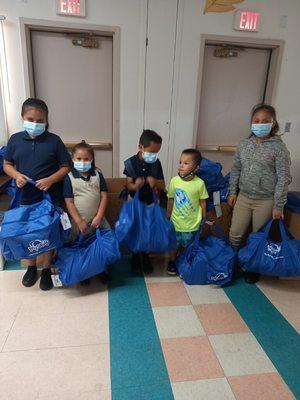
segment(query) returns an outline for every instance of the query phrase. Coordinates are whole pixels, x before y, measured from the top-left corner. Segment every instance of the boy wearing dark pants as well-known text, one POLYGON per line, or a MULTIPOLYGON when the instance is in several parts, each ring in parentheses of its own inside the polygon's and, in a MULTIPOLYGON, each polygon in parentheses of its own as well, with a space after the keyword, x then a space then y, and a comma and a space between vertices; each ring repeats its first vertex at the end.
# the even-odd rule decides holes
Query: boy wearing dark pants
MULTIPOLYGON (((151 130, 144 130, 139 140, 138 153, 125 161, 124 164, 125 165, 124 174, 127 178, 126 185, 128 195, 132 198, 134 197, 136 190, 140 189, 140 200, 149 204, 153 203, 153 189, 159 196, 159 192, 165 190, 165 185, 163 172, 161 164, 158 158, 158 152, 160 151, 162 143, 162 138, 155 132, 151 130)), ((133 253, 132 258, 132 268, 136 273, 142 270, 146 273, 150 273, 154 270, 150 259, 148 253, 133 253)))

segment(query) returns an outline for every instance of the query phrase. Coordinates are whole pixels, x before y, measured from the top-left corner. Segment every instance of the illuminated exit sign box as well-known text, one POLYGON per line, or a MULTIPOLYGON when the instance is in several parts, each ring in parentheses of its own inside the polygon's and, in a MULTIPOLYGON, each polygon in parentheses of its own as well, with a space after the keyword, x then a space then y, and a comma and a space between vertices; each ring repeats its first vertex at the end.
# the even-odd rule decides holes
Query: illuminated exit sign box
POLYGON ((260 13, 255 11, 242 10, 238 10, 235 12, 234 23, 234 29, 236 30, 250 32, 258 32, 260 28, 261 20, 261 15, 260 13))
POLYGON ((85 0, 56 0, 56 13, 59 15, 71 16, 80 17, 85 17, 86 13, 85 0))

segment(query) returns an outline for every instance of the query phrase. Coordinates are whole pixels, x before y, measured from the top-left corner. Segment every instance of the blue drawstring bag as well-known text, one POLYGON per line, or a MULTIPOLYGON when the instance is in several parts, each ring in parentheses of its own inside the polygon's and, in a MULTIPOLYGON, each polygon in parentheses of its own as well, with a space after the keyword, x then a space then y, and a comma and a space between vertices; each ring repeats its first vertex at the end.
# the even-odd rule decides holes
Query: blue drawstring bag
POLYGON ((258 232, 251 233, 248 238, 246 246, 239 251, 238 255, 240 266, 246 270, 256 272, 263 275, 278 276, 300 276, 300 240, 296 240, 288 231, 283 221, 281 220, 277 221, 270 220, 264 228, 258 232), (281 241, 279 242, 274 241, 270 236, 270 231, 273 223, 278 223, 280 231, 281 241))
MULTIPOLYGON (((0 244, 4 258, 8 260, 33 259, 39 255, 48 251, 61 247, 68 236, 70 230, 64 230, 61 223, 61 218, 62 211, 54 206, 48 193, 43 192, 44 199, 40 202, 29 205, 19 206, 21 191, 19 188, 16 193, 11 203, 10 210, 4 213, 4 217, 2 223, 0 233, 0 244)), ((36 181, 28 180, 29 183, 35 185, 36 181)))
POLYGON ((176 248, 176 240, 175 231, 172 222, 167 219, 165 212, 158 203, 157 195, 153 192, 153 203, 149 205, 139 200, 139 190, 137 190, 134 199, 131 199, 124 203, 121 210, 117 221, 115 225, 115 232, 119 243, 135 253, 142 252, 146 252, 162 253, 170 251, 176 248))
POLYGON ((230 174, 228 174, 224 177, 222 173, 222 166, 220 163, 212 161, 206 158, 202 158, 202 160, 198 170, 196 171, 196 175, 200 178, 205 182, 206 187, 209 197, 207 200, 207 210, 209 211, 214 208, 213 193, 220 191, 220 198, 221 202, 226 202, 229 192, 229 184, 230 174))
POLYGON ((218 226, 214 225, 213 229, 219 237, 212 236, 210 228, 208 235, 205 239, 201 239, 202 229, 202 225, 199 229, 194 240, 181 255, 177 258, 176 263, 180 276, 188 285, 203 284, 215 284, 218 286, 222 286, 231 281, 233 273, 235 257, 235 253, 226 237, 218 226))
POLYGON ((66 245, 58 250, 54 264, 59 270, 59 277, 63 285, 71 285, 89 278, 98 274, 104 271, 106 265, 109 265, 120 259, 121 255, 120 256, 119 246, 114 233, 110 228, 99 228, 94 235, 83 239, 81 234, 76 242, 66 245))
POLYGON ((298 193, 289 192, 287 195, 287 202, 285 207, 294 213, 300 214, 300 194, 298 193))

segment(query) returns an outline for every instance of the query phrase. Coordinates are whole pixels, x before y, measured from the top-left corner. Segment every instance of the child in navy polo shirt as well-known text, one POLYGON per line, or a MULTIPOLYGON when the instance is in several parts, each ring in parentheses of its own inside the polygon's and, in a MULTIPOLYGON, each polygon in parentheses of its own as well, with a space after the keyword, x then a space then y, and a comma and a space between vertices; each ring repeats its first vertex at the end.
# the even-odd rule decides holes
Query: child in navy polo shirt
MULTIPOLYGON (((63 201, 62 192, 62 180, 70 170, 70 165, 71 159, 69 154, 61 139, 56 135, 48 131, 48 107, 42 100, 30 98, 23 103, 21 114, 23 121, 23 131, 12 135, 9 139, 4 157, 4 169, 5 173, 14 179, 18 188, 22 188, 20 203, 22 205, 29 205, 40 201, 44 198, 42 191, 48 191, 54 203, 59 204, 63 201), (28 183, 26 179, 31 179, 37 181, 36 187, 28 183)), ((50 290, 53 286, 51 276, 51 267, 52 251, 44 254, 43 268, 41 273, 40 286, 41 290, 50 290)), ((36 260, 30 260, 30 264, 27 269, 22 281, 23 285, 27 287, 34 285, 37 279, 37 273, 36 260)))
MULTIPOLYGON (((72 151, 73 166, 71 172, 64 178, 63 187, 63 193, 68 211, 71 217, 72 228, 69 240, 72 242, 78 237, 79 232, 86 236, 94 234, 96 228, 103 227, 101 228, 110 227, 105 218, 105 212, 108 198, 106 182, 100 170, 95 167, 95 157, 93 148, 88 144, 83 141, 75 145, 72 151)), ((98 275, 103 284, 109 281, 109 274, 105 271, 98 275)), ((89 284, 89 278, 81 283, 85 285, 89 284)))
MULTIPOLYGON (((127 178, 126 187, 129 193, 130 197, 134 197, 136 190, 140 188, 140 200, 149 204, 153 203, 153 190, 157 192, 163 191, 165 188, 164 176, 161 164, 158 158, 158 152, 160 151, 162 143, 162 139, 155 131, 149 130, 144 130, 139 141, 138 153, 125 161, 125 165, 124 174, 127 178)), ((149 273, 153 271, 153 267, 149 255, 145 253, 139 254, 134 253, 132 256, 132 269, 137 272, 141 271, 142 268, 145 273, 149 273)))

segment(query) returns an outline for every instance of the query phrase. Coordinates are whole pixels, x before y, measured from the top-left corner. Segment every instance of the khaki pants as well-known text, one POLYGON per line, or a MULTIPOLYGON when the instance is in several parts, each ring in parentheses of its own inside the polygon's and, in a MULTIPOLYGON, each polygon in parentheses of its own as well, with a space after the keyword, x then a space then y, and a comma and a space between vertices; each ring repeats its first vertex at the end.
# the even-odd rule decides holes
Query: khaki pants
POLYGON ((234 248, 238 249, 242 243, 244 234, 245 234, 251 222, 252 222, 253 232, 258 231, 271 217, 274 203, 273 199, 251 199, 239 193, 233 212, 232 221, 229 236, 230 236, 230 240, 234 248))

